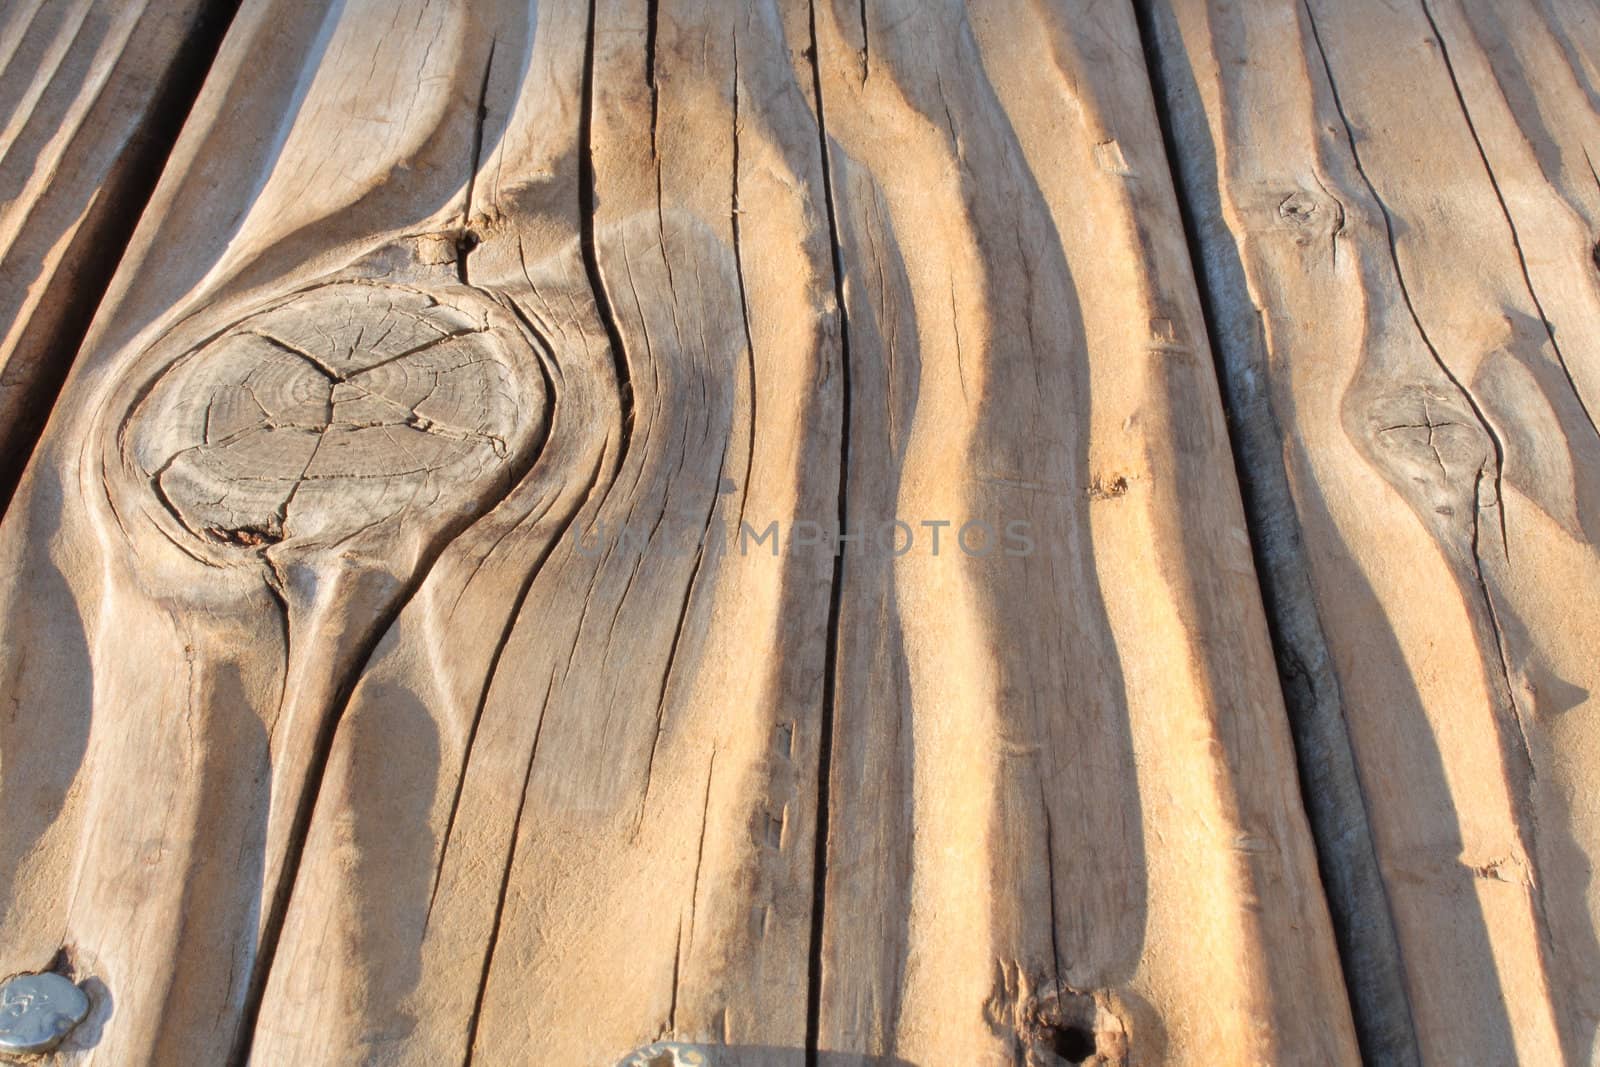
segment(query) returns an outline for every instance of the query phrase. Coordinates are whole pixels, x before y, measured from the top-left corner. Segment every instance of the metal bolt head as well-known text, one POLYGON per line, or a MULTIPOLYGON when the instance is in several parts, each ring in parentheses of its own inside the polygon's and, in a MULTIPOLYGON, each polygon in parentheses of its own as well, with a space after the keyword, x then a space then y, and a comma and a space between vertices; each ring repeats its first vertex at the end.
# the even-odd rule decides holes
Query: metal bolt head
POLYGON ((59 974, 19 974, 0 984, 0 1053, 22 1054, 46 1052, 56 1047, 88 1014, 90 1005, 87 995, 71 981, 59 974))
POLYGON ((617 1067, 712 1067, 714 1061, 706 1047, 676 1042, 656 1042, 633 1051, 621 1060, 617 1067))

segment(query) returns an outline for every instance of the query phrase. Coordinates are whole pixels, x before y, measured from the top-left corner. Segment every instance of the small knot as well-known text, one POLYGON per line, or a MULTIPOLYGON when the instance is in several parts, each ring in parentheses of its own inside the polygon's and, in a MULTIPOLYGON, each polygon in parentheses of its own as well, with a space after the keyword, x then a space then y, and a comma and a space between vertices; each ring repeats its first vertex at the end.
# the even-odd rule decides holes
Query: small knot
POLYGON ((1318 210, 1318 204, 1312 195, 1302 190, 1289 194, 1280 201, 1277 209, 1279 217, 1294 224, 1302 225, 1310 222, 1318 210))

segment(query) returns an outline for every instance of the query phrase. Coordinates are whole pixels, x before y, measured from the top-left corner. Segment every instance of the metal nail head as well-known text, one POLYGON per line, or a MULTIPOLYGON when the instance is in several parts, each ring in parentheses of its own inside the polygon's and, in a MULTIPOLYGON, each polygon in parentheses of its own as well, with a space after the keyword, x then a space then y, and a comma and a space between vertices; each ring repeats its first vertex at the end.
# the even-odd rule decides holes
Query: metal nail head
POLYGON ((56 1047, 89 1013, 90 999, 77 985, 61 975, 47 973, 15 975, 0 984, 0 1053, 23 1054, 47 1052, 56 1047))
POLYGON ((621 1060, 617 1067, 711 1067, 713 1061, 708 1050, 704 1046, 675 1042, 656 1042, 633 1051, 621 1060))

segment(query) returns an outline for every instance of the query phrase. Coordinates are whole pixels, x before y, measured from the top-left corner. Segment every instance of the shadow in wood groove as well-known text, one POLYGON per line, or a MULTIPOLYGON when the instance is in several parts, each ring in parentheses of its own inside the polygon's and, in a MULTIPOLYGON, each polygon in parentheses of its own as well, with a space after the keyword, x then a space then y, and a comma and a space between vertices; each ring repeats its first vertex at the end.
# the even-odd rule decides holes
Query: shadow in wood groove
POLYGON ((1418 1063, 1401 961, 1372 842, 1367 812, 1306 570, 1286 475, 1279 454, 1281 432, 1254 373, 1235 353, 1260 353, 1259 326, 1239 312, 1250 301, 1242 266, 1224 222, 1218 197, 1217 151, 1201 114, 1190 58, 1174 38, 1166 6, 1161 0, 1136 0, 1140 34, 1223 397, 1256 565, 1298 757, 1300 778, 1364 1057, 1386 1063, 1418 1063))

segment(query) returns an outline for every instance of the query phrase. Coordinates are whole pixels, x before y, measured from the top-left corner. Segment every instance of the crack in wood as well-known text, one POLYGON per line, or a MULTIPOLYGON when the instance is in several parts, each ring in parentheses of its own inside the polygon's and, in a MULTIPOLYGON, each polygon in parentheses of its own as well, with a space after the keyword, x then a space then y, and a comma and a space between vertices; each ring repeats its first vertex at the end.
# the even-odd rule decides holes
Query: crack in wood
POLYGON ((1445 38, 1439 27, 1428 0, 1419 0, 1421 9, 1438 45, 1440 55, 1461 114, 1503 217, 1527 293, 1537 311, 1552 350, 1572 393, 1583 413, 1591 431, 1600 437, 1600 428, 1574 378, 1556 337, 1555 330, 1535 288, 1519 232, 1498 179, 1494 172, 1456 73, 1445 38))
MULTIPOLYGON (((819 1052, 826 923, 831 762, 839 665, 839 640, 846 554, 834 553, 823 665, 823 693, 818 735, 817 800, 814 853, 805 1053, 808 1067, 817 1067, 819 1052)), ((823 195, 833 270, 833 298, 839 333, 840 383, 839 461, 837 475, 837 528, 848 529, 847 491, 850 466, 850 354, 848 313, 844 288, 844 269, 823 90, 815 0, 808 0, 809 42, 807 52, 811 66, 823 195)))

